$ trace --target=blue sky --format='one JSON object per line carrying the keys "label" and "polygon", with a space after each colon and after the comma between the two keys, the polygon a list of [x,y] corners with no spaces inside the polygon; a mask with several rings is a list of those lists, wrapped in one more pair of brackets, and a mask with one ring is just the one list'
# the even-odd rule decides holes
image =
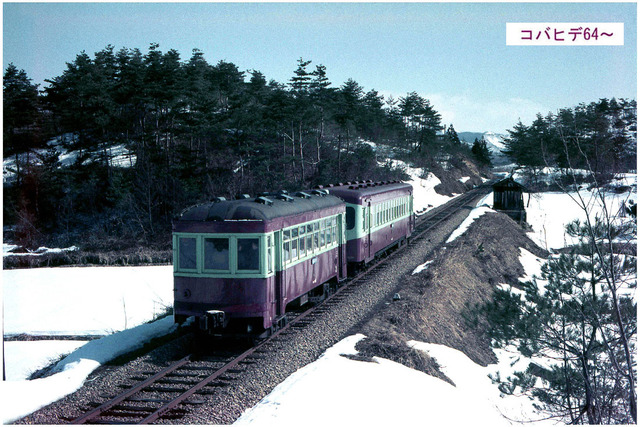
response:
{"label": "blue sky", "polygon": [[[351,77],[366,89],[397,97],[415,91],[428,98],[443,117],[443,122],[452,123],[458,131],[503,131],[514,126],[518,119],[529,124],[537,114],[611,97],[636,98],[637,88],[636,3],[187,3],[3,3],[3,68],[12,62],[38,83],[61,74],[78,53],[85,51],[91,55],[107,46],[138,48],[145,54],[150,43],[159,43],[162,51],[176,49],[186,62],[193,48],[201,49],[210,63],[226,60],[235,64],[242,70],[258,69],[268,77],[284,83],[291,79],[299,57],[327,66],[329,80],[338,87]],[[505,46],[505,27],[507,22],[623,22],[625,26],[625,45],[596,47],[526,46]]]}

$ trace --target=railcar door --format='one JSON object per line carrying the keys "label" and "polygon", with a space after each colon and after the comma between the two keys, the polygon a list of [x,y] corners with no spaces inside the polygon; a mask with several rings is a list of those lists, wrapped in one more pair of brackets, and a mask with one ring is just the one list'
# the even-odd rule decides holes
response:
{"label": "railcar door", "polygon": [[371,220],[372,220],[371,215],[371,201],[369,200],[365,209],[365,215],[366,219],[365,224],[366,230],[365,228],[366,237],[365,237],[367,252],[366,259],[368,260],[372,258],[371,248],[372,244],[371,239],[371,227],[372,229]]}
{"label": "railcar door", "polygon": [[285,312],[285,286],[286,280],[285,257],[282,235],[282,231],[278,231],[274,233],[275,239],[276,267],[274,296],[275,298],[275,313],[276,317],[282,316]]}
{"label": "railcar door", "polygon": [[347,243],[346,238],[346,228],[345,215],[341,213],[338,217],[337,225],[338,243],[338,251],[339,273],[339,278],[343,279],[347,277],[347,272],[346,267],[347,263],[346,250]]}

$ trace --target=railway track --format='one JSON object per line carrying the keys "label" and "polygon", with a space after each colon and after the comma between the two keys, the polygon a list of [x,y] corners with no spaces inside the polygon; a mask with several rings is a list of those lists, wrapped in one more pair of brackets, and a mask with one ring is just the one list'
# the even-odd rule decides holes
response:
{"label": "railway track", "polygon": [[[73,424],[150,424],[161,419],[171,421],[180,419],[189,411],[188,407],[203,404],[205,395],[215,393],[215,388],[228,386],[234,375],[242,372],[244,366],[259,362],[261,355],[278,348],[282,340],[286,340],[289,334],[295,334],[331,309],[331,305],[349,298],[359,287],[367,282],[365,277],[385,269],[390,260],[403,252],[395,251],[369,265],[367,269],[352,277],[321,303],[302,312],[292,313],[288,323],[269,337],[251,348],[234,351],[217,351],[209,355],[190,355],[174,362],[158,372],[147,372],[139,377],[130,378],[136,384],[120,386],[126,390],[102,404],[95,403],[94,407],[81,416],[69,421]],[[414,245],[426,236],[428,232],[451,217],[480,196],[490,191],[490,182],[460,196],[448,203],[416,219],[416,229],[409,245]]]}

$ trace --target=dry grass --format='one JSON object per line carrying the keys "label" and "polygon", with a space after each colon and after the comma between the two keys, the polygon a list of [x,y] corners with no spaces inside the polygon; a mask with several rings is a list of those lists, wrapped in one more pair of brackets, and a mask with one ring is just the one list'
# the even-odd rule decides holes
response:
{"label": "dry grass", "polygon": [[[496,361],[481,320],[476,327],[470,327],[465,319],[471,307],[489,300],[497,284],[502,283],[516,284],[519,277],[525,273],[519,261],[520,248],[524,248],[539,256],[547,256],[546,252],[527,238],[523,229],[504,214],[488,213],[477,219],[467,232],[432,257],[433,263],[423,272],[403,278],[404,285],[399,291],[402,300],[393,302],[382,309],[364,327],[363,333],[369,337],[360,348],[366,355],[386,357],[419,369],[420,363],[407,356],[408,347],[402,344],[412,339],[425,342],[441,344],[462,351],[475,362],[483,366]],[[422,370],[433,375],[435,361]]]}
{"label": "dry grass", "polygon": [[94,252],[92,251],[76,251],[70,252],[52,253],[35,256],[7,256],[3,258],[3,269],[22,268],[32,268],[43,267],[89,265],[112,266],[128,266],[147,265],[170,264],[172,261],[172,250],[157,250],[139,248],[119,251]]}

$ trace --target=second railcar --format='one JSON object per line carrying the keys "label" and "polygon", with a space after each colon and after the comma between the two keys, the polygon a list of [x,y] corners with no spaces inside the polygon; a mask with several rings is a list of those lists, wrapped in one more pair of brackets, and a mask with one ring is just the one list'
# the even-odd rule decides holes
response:
{"label": "second railcar", "polygon": [[195,315],[201,328],[210,332],[227,334],[242,333],[257,334],[278,325],[283,320],[287,304],[297,301],[304,301],[316,292],[322,292],[325,283],[346,278],[345,202],[325,191],[317,190],[293,195],[281,194],[259,197],[254,200],[239,200],[214,202],[187,209],[173,224],[174,254],[174,315],[177,322]]}
{"label": "second railcar", "polygon": [[415,227],[415,218],[413,212],[413,186],[399,181],[375,182],[369,181],[360,181],[326,188],[331,194],[340,198],[346,202],[346,220],[347,262],[355,266],[370,262],[376,255],[393,246],[405,243],[412,233]]}

